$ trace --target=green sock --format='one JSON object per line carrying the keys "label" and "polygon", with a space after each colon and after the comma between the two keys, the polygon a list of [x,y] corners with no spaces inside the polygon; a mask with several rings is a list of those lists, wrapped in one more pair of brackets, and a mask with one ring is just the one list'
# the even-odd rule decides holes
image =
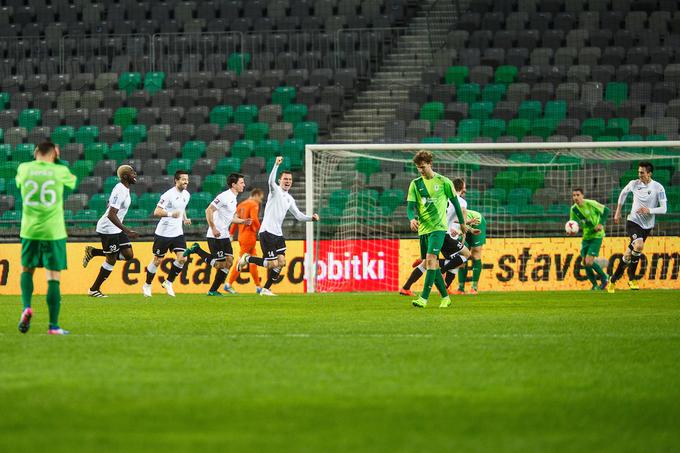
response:
{"label": "green sock", "polygon": [[57,280],[48,280],[47,298],[46,296],[49,313],[49,329],[58,329],[59,325],[58,320],[59,320],[60,304],[61,297],[60,294],[60,282]]}
{"label": "green sock", "polygon": [[28,272],[22,272],[20,277],[21,297],[24,309],[31,307],[31,303],[32,295],[34,289],[33,280],[33,275]]}
{"label": "green sock", "polygon": [[592,269],[596,272],[598,277],[602,280],[604,280],[606,276],[606,274],[598,263],[594,261],[592,265]]}
{"label": "green sock", "polygon": [[468,265],[466,262],[465,264],[458,268],[459,288],[460,291],[464,291],[467,275],[468,269]]}
{"label": "green sock", "polygon": [[421,298],[428,300],[431,289],[436,278],[436,274],[440,271],[437,269],[428,269],[426,272],[426,276],[423,289],[421,293]]}
{"label": "green sock", "polygon": [[447,297],[448,295],[446,283],[445,283],[441,273],[440,269],[436,269],[435,278],[434,284],[435,284],[442,298]]}
{"label": "green sock", "polygon": [[597,286],[598,285],[592,266],[585,266],[586,273],[589,280],[594,286]]}
{"label": "green sock", "polygon": [[478,281],[479,281],[482,269],[482,262],[480,258],[479,260],[475,260],[474,259],[472,268],[473,266],[472,287],[477,290]]}

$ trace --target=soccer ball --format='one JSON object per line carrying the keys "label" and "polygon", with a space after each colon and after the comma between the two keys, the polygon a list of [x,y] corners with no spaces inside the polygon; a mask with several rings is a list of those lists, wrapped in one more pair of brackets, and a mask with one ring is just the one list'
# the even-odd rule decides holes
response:
{"label": "soccer ball", "polygon": [[575,234],[579,232],[579,226],[577,222],[572,220],[569,221],[565,223],[565,230],[566,232],[571,234]]}

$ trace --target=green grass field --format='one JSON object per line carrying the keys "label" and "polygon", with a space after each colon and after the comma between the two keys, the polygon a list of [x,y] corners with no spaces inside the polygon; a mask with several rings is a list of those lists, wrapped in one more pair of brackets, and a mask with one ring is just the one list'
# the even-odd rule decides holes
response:
{"label": "green grass field", "polygon": [[406,297],[383,294],[340,294],[267,298],[240,296],[220,299],[185,295],[172,299],[160,294],[148,301],[139,296],[114,296],[104,300],[65,296],[61,324],[73,332],[69,337],[46,336],[47,309],[42,295],[34,303],[36,314],[30,333],[21,336],[16,329],[20,308],[19,297],[0,297],[0,451],[268,451],[322,452],[395,451],[678,451],[680,443],[680,292],[667,291],[620,292],[614,295],[584,291],[555,293],[499,293],[457,297],[451,309],[438,309],[438,296],[426,310],[413,309]]}

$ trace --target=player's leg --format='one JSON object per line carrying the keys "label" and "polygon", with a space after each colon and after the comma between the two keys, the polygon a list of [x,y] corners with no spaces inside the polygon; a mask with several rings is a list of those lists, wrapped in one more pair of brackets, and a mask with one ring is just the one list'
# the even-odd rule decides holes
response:
{"label": "player's leg", "polygon": [[592,262],[591,266],[594,273],[596,281],[599,282],[598,288],[602,290],[606,289],[609,279],[609,277],[603,270],[596,260],[599,254],[603,240],[602,238],[596,238],[590,240],[590,244],[587,253],[588,256],[592,257]]}
{"label": "player's leg", "polygon": [[32,299],[32,295],[34,290],[33,277],[35,269],[39,261],[39,248],[37,245],[37,241],[22,239],[22,251],[21,255],[22,265],[22,272],[20,278],[21,297],[23,306],[18,328],[21,333],[25,333],[29,330],[31,321],[33,314],[31,305]]}
{"label": "player's leg", "polygon": [[[256,264],[250,263],[249,266],[249,271],[256,287],[258,293],[262,288],[262,284],[261,279],[259,275],[258,267]],[[256,254],[256,241],[251,242],[253,243],[247,244],[243,244],[247,254],[253,255]]]}
{"label": "player's leg", "polygon": [[101,241],[105,256],[105,260],[99,270],[99,272],[94,282],[88,292],[89,296],[99,298],[108,297],[101,292],[101,286],[110,275],[113,269],[120,251],[120,247],[121,237],[117,234],[100,234]]}
{"label": "player's leg", "polygon": [[105,256],[104,249],[101,249],[90,246],[86,246],[84,250],[84,255],[82,260],[82,264],[84,268],[88,265],[91,259],[97,256]]}
{"label": "player's leg", "polygon": [[583,259],[583,262],[587,277],[591,284],[591,290],[599,290],[599,285],[592,267],[594,261],[594,257],[586,255]]}
{"label": "player's leg", "polygon": [[446,233],[442,231],[437,231],[429,234],[427,239],[428,243],[426,257],[425,261],[426,265],[426,275],[423,290],[419,299],[413,301],[413,305],[417,307],[425,307],[433,285],[437,287],[442,297],[442,306],[449,306],[445,303],[448,298],[447,290],[439,268],[438,256],[443,246]]}
{"label": "player's leg", "polygon": [[183,235],[171,239],[171,247],[176,256],[176,258],[173,262],[170,270],[165,281],[174,282],[178,274],[182,272],[185,263],[187,258],[184,254],[186,250],[186,243],[185,239]]}
{"label": "player's leg", "polygon": [[282,252],[276,252],[279,253],[274,260],[267,260],[266,265],[268,271],[267,275],[267,279],[260,293],[262,295],[274,295],[271,291],[271,286],[281,280],[280,276],[284,266],[286,265],[285,256],[283,253],[285,253],[285,247]]}
{"label": "player's leg", "polygon": [[616,282],[622,277],[624,272],[630,263],[631,262],[632,252],[634,248],[634,244],[639,237],[639,229],[635,223],[627,220],[626,225],[626,229],[628,236],[629,234],[630,241],[624,253],[622,258],[610,279],[609,292],[614,292]]}
{"label": "player's leg", "polygon": [[225,282],[229,269],[233,262],[233,252],[230,240],[228,239],[220,239],[208,238],[208,243],[211,254],[214,258],[211,260],[211,264],[217,270],[212,284],[208,292],[208,296],[215,296],[222,295],[218,290],[221,285]]}
{"label": "player's leg", "polygon": [[146,268],[146,277],[145,282],[143,285],[143,293],[145,297],[151,297],[152,295],[151,288],[152,290],[152,283],[168,248],[168,243],[162,237],[155,235],[152,248],[153,254],[153,258]]}
{"label": "player's leg", "polygon": [[473,263],[472,268],[472,282],[470,292],[470,294],[476,294],[478,289],[478,284],[480,279],[481,273],[483,267],[482,262],[482,257],[483,245],[479,245],[477,246],[473,246],[471,250],[471,259]]}
{"label": "player's leg", "polygon": [[[210,261],[214,258],[212,254],[202,249],[198,243],[194,243],[183,252],[184,257],[189,257],[193,253],[198,254],[201,259],[205,262],[209,264],[214,267],[214,263]],[[212,238],[207,238],[210,239]]]}
{"label": "player's leg", "polygon": [[45,250],[43,254],[44,260],[44,267],[46,268],[47,290],[46,301],[48,306],[49,318],[49,325],[48,334],[57,335],[62,335],[70,333],[60,328],[59,321],[59,316],[61,303],[60,282],[60,271],[67,269],[66,239],[52,241],[43,241],[42,245]]}
{"label": "player's leg", "polygon": [[637,267],[641,257],[644,248],[644,244],[649,234],[650,230],[640,229],[640,233],[637,239],[633,244],[633,250],[631,250],[631,260],[628,268],[629,286],[631,290],[638,290],[639,288],[637,281],[638,280],[637,273]]}

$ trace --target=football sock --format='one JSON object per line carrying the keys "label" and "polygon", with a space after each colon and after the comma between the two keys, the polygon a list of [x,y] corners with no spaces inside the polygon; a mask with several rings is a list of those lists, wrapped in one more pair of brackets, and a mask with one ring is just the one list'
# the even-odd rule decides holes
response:
{"label": "football sock", "polygon": [[423,289],[421,293],[421,298],[427,300],[428,298],[435,280],[435,274],[441,272],[437,269],[428,269],[425,274],[425,279]]}
{"label": "football sock", "polygon": [[172,263],[171,271],[168,274],[167,280],[171,282],[172,283],[175,279],[178,274],[182,271],[184,264],[180,263],[176,260]]}
{"label": "football sock", "polygon": [[630,263],[628,267],[628,276],[630,281],[636,280],[636,273],[638,264],[640,260],[641,252],[633,251],[632,252]]}
{"label": "football sock", "polygon": [[258,266],[264,267],[264,260],[262,257],[258,257],[254,256],[251,255],[247,260],[248,263],[257,265]]}
{"label": "football sock", "polygon": [[603,270],[599,264],[595,261],[594,260],[592,267],[595,272],[600,280],[604,280],[606,276],[605,272]]}
{"label": "football sock", "polygon": [[422,263],[415,268],[414,268],[412,272],[403,286],[404,289],[410,289],[410,288],[422,275],[425,271],[423,266]]}
{"label": "football sock", "polygon": [[152,283],[154,278],[157,271],[157,266],[152,262],[147,266],[146,271],[146,284],[150,284]]}
{"label": "football sock", "polygon": [[467,281],[468,267],[466,264],[465,266],[461,266],[458,271],[459,273],[459,283],[458,288],[460,291],[464,291],[465,285]]}
{"label": "football sock", "polygon": [[28,272],[22,272],[20,277],[21,297],[24,309],[31,307],[31,301],[34,288],[33,281],[33,275]]}
{"label": "football sock", "polygon": [[630,259],[627,260],[625,256],[624,256],[619,263],[616,270],[613,275],[610,282],[614,283],[620,279],[624,272],[630,261]]}
{"label": "football sock", "polygon": [[238,275],[237,266],[233,265],[230,270],[227,281],[230,286],[235,282]]}
{"label": "football sock", "polygon": [[481,259],[478,259],[473,261],[472,270],[473,268],[472,283],[472,287],[476,289],[477,287],[478,282],[480,278],[482,269],[482,263]]}
{"label": "football sock", "polygon": [[435,278],[434,283],[438,290],[442,298],[448,296],[447,287],[445,283],[440,270],[439,269],[435,269]]}
{"label": "football sock", "polygon": [[[249,271],[253,280],[254,284],[259,287],[260,285],[261,287],[261,281],[256,264],[249,264]],[[235,265],[234,268],[236,267]]]}
{"label": "football sock", "polygon": [[279,276],[281,268],[273,268],[268,271],[268,278],[264,286],[264,288],[269,289],[275,280],[277,280]]}
{"label": "football sock", "polygon": [[91,253],[92,256],[105,256],[105,255],[102,249],[93,248],[90,253]]}
{"label": "football sock", "polygon": [[60,302],[61,298],[60,291],[60,282],[57,280],[48,280],[47,284],[48,284],[46,300],[47,302],[49,314],[49,329],[59,329],[59,322]]}
{"label": "football sock", "polygon": [[226,274],[220,270],[216,273],[213,283],[209,290],[211,292],[216,292],[219,288],[225,281],[227,276],[227,274]]}
{"label": "football sock", "polygon": [[111,265],[107,262],[104,262],[101,267],[98,275],[95,281],[90,289],[92,291],[99,291],[102,284],[109,276],[113,269],[113,265]]}
{"label": "football sock", "polygon": [[598,281],[597,280],[594,272],[592,266],[585,265],[585,269],[586,273],[588,279],[594,287],[598,285]]}
{"label": "football sock", "polygon": [[446,274],[445,278],[445,282],[447,287],[448,288],[455,279],[456,277],[456,273],[447,271]]}

